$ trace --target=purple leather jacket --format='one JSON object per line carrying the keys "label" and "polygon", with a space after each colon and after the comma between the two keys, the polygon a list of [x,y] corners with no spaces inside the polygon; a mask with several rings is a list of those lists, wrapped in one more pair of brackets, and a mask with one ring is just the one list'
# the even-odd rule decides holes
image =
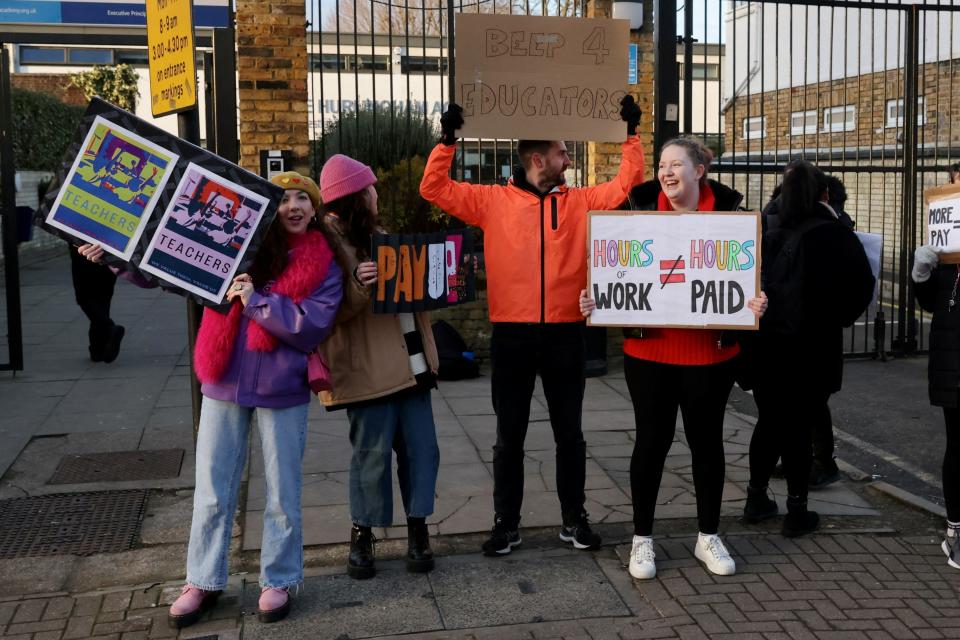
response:
{"label": "purple leather jacket", "polygon": [[[214,399],[232,402],[241,406],[280,409],[309,403],[311,395],[307,378],[307,354],[326,338],[332,328],[342,296],[342,271],[334,259],[330,266],[323,282],[311,295],[297,304],[287,297],[269,292],[268,288],[253,293],[243,313],[228,367],[223,376],[216,383],[205,383],[200,387],[203,395]],[[246,330],[250,321],[255,321],[278,340],[277,347],[271,352],[250,351],[246,349]],[[133,272],[121,272],[121,276],[139,286],[150,285]]]}
{"label": "purple leather jacket", "polygon": [[[201,388],[203,395],[214,399],[232,402],[245,407],[259,407],[281,409],[308,403],[311,396],[307,378],[307,354],[326,338],[332,328],[342,295],[342,271],[333,260],[322,283],[313,293],[298,304],[285,296],[271,293],[266,289],[252,294],[243,314],[228,368],[222,377],[215,383],[204,383]],[[269,352],[246,350],[246,329],[250,321],[256,322],[278,340],[277,348]]]}

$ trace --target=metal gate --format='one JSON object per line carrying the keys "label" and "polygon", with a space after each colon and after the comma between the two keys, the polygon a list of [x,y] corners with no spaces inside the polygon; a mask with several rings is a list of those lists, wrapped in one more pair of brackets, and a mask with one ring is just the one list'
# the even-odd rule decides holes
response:
{"label": "metal gate", "polygon": [[657,115],[658,141],[679,132],[703,135],[716,143],[715,177],[745,194],[745,207],[758,210],[767,203],[787,161],[803,157],[844,182],[849,198],[844,206],[859,230],[883,235],[878,299],[846,334],[845,353],[885,357],[890,353],[909,353],[925,349],[929,320],[916,306],[908,280],[913,251],[925,235],[923,188],[946,182],[948,166],[960,159],[960,122],[952,122],[954,99],[960,106],[960,2],[827,1],[807,2],[689,0],[684,4],[655,1],[660,16],[677,16],[673,25],[658,20],[661,41],[676,35],[680,55],[657,57],[659,80],[679,88],[679,118],[667,120],[663,109]]}
{"label": "metal gate", "polygon": [[[416,194],[424,161],[439,137],[439,119],[450,98],[451,76],[454,70],[449,55],[453,14],[463,12],[573,16],[585,16],[586,0],[519,1],[509,0],[308,0],[308,84],[313,171],[316,176],[325,159],[338,152],[354,156],[393,178],[390,189],[380,195],[381,213],[412,207],[425,207],[420,223],[437,221]],[[456,179],[476,183],[506,183],[516,159],[513,140],[473,140],[461,141],[456,164]],[[573,163],[571,184],[586,183],[587,149],[586,143],[568,143]]]}

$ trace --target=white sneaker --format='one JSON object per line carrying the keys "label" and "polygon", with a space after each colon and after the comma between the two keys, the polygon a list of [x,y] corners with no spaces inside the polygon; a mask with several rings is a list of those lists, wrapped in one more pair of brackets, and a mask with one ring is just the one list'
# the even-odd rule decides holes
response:
{"label": "white sneaker", "polygon": [[653,579],[656,575],[655,554],[653,544],[653,538],[648,536],[638,536],[634,535],[628,570],[631,576],[636,579],[641,580]]}
{"label": "white sneaker", "polygon": [[723,576],[733,575],[736,570],[735,563],[719,536],[715,534],[706,534],[700,533],[695,549],[695,557],[702,562],[711,573]]}

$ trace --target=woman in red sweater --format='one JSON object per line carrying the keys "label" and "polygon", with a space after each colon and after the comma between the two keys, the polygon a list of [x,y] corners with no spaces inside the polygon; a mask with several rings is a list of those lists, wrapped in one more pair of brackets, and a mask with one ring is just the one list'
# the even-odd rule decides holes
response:
{"label": "woman in red sweater", "polygon": [[[715,575],[734,575],[736,566],[718,534],[725,469],[722,430],[727,398],[734,382],[733,360],[740,350],[735,341],[728,344],[719,330],[658,328],[628,331],[624,344],[624,373],[635,411],[636,435],[630,470],[635,532],[629,570],[634,579],[651,579],[656,573],[652,533],[655,510],[664,464],[674,438],[678,408],[682,414],[685,434],[691,453],[700,534],[695,549],[695,556]],[[713,154],[699,142],[686,137],[669,140],[662,149],[656,180],[646,182],[630,191],[629,208],[633,210],[668,211],[730,211],[738,209],[743,195],[706,177]],[[580,294],[580,309],[588,317],[596,306],[585,289]],[[747,304],[759,316],[767,304],[763,294]]]}

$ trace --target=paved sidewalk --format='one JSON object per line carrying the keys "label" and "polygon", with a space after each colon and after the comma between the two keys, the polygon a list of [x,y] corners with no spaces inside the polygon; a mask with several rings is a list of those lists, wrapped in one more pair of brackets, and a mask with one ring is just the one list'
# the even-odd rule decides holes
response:
{"label": "paved sidewalk", "polygon": [[[736,521],[743,504],[752,420],[729,410],[724,429],[727,465],[722,531],[738,563],[738,575],[723,579],[708,574],[691,555],[696,527],[689,454],[680,427],[666,468],[657,511],[658,579],[635,584],[624,569],[630,536],[629,461],[633,443],[633,413],[622,376],[613,365],[611,375],[588,381],[583,424],[588,447],[587,507],[608,545],[595,553],[573,552],[555,538],[559,519],[552,438],[541,390],[536,392],[527,444],[522,548],[507,558],[487,559],[476,553],[492,519],[491,451],[495,428],[487,378],[444,384],[432,395],[442,454],[436,513],[429,521],[441,557],[431,575],[408,575],[398,558],[403,551],[404,527],[378,531],[378,578],[353,582],[342,573],[349,530],[346,481],[350,453],[345,416],[312,404],[303,496],[308,577],[288,622],[261,626],[254,617],[263,484],[257,437],[254,441],[244,499],[234,530],[230,587],[213,613],[179,637],[234,638],[539,638],[766,638],[960,638],[960,571],[948,568],[938,545],[939,520],[867,491],[864,479],[849,480],[810,495],[816,509],[826,516],[822,533],[791,543],[777,534],[778,520],[763,527],[747,527]],[[82,557],[67,555],[0,559],[0,637],[30,639],[176,637],[165,625],[166,609],[181,585],[192,494],[193,464],[183,299],[169,294],[118,284],[114,316],[129,329],[119,359],[111,365],[89,363],[86,352],[86,322],[74,303],[65,254],[23,269],[27,372],[0,379],[0,499],[133,488],[150,490],[147,507],[133,550]],[[50,484],[51,477],[66,454],[175,448],[186,450],[179,476],[160,480]],[[782,482],[772,487],[783,504]],[[397,490],[396,521],[403,521]]]}

